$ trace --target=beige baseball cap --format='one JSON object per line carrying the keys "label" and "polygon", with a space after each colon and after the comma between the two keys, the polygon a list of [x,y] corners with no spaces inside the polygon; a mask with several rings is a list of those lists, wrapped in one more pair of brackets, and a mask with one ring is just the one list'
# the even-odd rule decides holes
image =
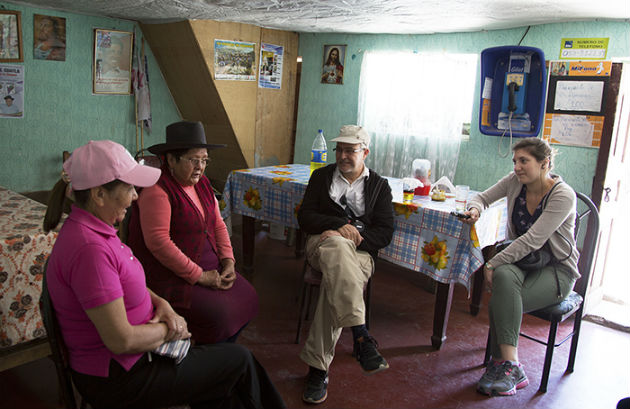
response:
{"label": "beige baseball cap", "polygon": [[370,137],[367,131],[363,127],[356,125],[345,125],[341,127],[339,135],[335,138],[330,141],[335,142],[339,142],[352,144],[356,144],[360,143],[364,144],[366,148],[369,148],[370,141]]}

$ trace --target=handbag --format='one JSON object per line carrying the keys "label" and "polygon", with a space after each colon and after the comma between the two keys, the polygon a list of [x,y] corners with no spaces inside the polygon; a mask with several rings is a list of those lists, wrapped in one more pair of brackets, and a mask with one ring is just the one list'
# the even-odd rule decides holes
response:
{"label": "handbag", "polygon": [[[555,263],[555,259],[548,248],[548,244],[546,243],[541,248],[532,252],[516,262],[512,263],[524,271],[532,271],[539,270],[551,263],[553,260]],[[511,244],[512,240],[508,240],[496,245],[497,253],[503,250]]]}
{"label": "handbag", "polygon": [[[553,262],[554,263],[557,261],[551,251],[548,242],[547,242],[540,248],[533,251],[518,261],[511,263],[525,271],[532,271],[539,270]],[[513,241],[511,240],[507,240],[496,245],[497,254],[498,253],[508,247]],[[543,201],[542,209],[544,210],[551,193],[555,188],[558,185],[563,182],[559,182],[553,185]]]}

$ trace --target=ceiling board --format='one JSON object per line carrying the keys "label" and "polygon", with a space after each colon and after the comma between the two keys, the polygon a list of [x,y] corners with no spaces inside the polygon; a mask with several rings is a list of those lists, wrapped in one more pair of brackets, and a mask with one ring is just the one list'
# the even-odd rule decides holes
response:
{"label": "ceiling board", "polygon": [[264,0],[51,0],[30,0],[26,1],[9,1],[13,3],[85,14],[135,20],[144,23],[161,23],[185,20],[204,19],[252,24],[261,27],[300,32],[421,34],[477,31],[509,28],[548,23],[593,20],[630,20],[630,1],[626,0],[483,0]]}

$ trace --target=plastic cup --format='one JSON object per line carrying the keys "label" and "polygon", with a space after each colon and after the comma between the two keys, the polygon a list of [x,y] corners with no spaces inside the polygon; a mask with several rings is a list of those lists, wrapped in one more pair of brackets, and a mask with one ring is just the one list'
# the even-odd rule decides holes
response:
{"label": "plastic cup", "polygon": [[403,192],[403,201],[406,202],[412,202],[414,197],[414,190],[416,189],[408,189],[410,190],[404,189]]}
{"label": "plastic cup", "polygon": [[465,211],[468,197],[469,193],[469,186],[463,185],[457,185],[455,190],[455,194],[456,210],[459,211]]}

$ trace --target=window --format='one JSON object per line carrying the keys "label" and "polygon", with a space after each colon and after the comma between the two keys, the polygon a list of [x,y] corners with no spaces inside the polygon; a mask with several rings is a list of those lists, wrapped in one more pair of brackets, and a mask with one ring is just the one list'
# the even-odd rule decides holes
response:
{"label": "window", "polygon": [[470,130],[478,58],[478,54],[425,54],[409,52],[366,52],[362,62],[359,96],[359,121],[372,135],[371,153],[368,159],[368,165],[386,176],[406,177],[411,175],[411,162],[418,157],[428,159],[432,162],[433,180],[445,175],[453,180],[456,168],[460,142]]}

